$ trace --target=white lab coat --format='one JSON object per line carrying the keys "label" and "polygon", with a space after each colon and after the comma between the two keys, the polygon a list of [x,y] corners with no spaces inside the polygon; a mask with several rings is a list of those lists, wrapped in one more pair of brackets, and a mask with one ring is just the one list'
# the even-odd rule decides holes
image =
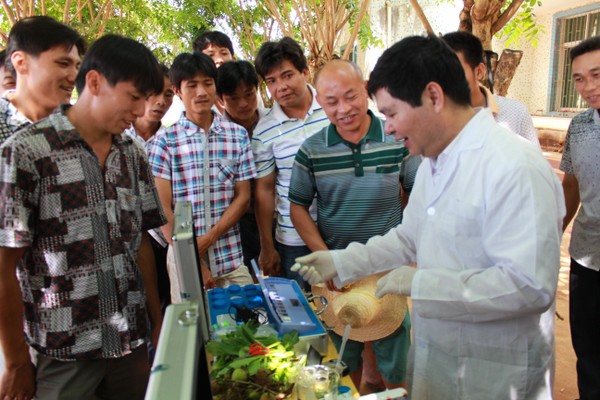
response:
{"label": "white lab coat", "polygon": [[447,159],[435,184],[432,175],[432,159],[423,159],[402,224],[384,236],[373,237],[365,246],[354,242],[346,250],[333,252],[339,278],[344,284],[363,276],[416,261],[417,268],[412,287],[414,340],[409,368],[409,392],[412,400],[433,399],[491,400],[510,399],[551,399],[554,364],[554,301],[558,277],[562,219],[565,213],[563,194],[559,180],[538,149],[496,124],[489,110],[480,110],[446,149]]}

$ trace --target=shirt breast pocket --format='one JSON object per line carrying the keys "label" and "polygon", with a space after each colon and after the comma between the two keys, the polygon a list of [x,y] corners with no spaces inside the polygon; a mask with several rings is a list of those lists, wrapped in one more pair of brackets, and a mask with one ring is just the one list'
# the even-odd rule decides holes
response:
{"label": "shirt breast pocket", "polygon": [[117,200],[120,231],[123,239],[127,241],[131,239],[133,233],[140,232],[142,227],[142,198],[132,190],[128,189],[119,189],[117,192]]}
{"label": "shirt breast pocket", "polygon": [[218,160],[218,177],[220,182],[225,185],[232,186],[235,184],[236,170],[236,160],[234,159],[223,158]]}

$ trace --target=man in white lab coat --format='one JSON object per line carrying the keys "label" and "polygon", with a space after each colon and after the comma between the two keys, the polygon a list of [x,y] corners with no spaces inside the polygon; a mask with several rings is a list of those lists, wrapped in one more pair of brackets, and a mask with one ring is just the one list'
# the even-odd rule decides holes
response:
{"label": "man in white lab coat", "polygon": [[[384,236],[375,236],[366,245],[351,243],[346,250],[316,252],[298,259],[294,268],[311,284],[334,278],[342,285],[364,276],[387,270],[393,271],[378,281],[377,297],[392,293],[412,296],[414,340],[409,368],[409,392],[412,399],[551,399],[554,364],[554,298],[558,279],[561,227],[565,209],[561,187],[556,175],[538,150],[496,123],[488,110],[471,108],[468,84],[458,58],[439,38],[431,37],[408,37],[385,51],[371,74],[368,88],[386,119],[386,133],[395,135],[414,154],[424,155],[402,224]],[[407,266],[416,262],[417,268]]]}

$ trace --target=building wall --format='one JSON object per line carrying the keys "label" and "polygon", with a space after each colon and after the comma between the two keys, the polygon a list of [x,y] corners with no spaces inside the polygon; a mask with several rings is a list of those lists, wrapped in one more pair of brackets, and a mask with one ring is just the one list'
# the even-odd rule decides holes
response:
{"label": "building wall", "polygon": [[[524,51],[523,57],[507,93],[507,97],[515,98],[526,104],[533,115],[543,115],[548,114],[548,101],[550,94],[551,77],[554,46],[553,38],[555,34],[555,17],[577,11],[599,3],[587,0],[581,1],[573,0],[562,5],[548,9],[542,9],[536,13],[538,23],[545,27],[545,33],[541,38],[536,48],[522,39],[519,44],[519,49]],[[494,50],[500,54],[504,46],[503,40],[494,39]]]}
{"label": "building wall", "polygon": [[[554,21],[556,15],[563,15],[569,11],[593,6],[598,1],[586,0],[542,0],[542,7],[535,10],[538,23],[545,27],[545,33],[540,39],[536,48],[522,39],[515,47],[524,52],[523,57],[510,86],[507,97],[515,98],[526,104],[530,112],[535,115],[546,115],[548,110],[548,99],[550,95],[551,67],[553,49]],[[372,48],[360,51],[357,60],[367,76],[384,50],[392,44],[409,35],[420,35],[426,33],[421,22],[407,0],[372,0],[370,13],[373,29],[377,36],[383,40],[384,48]],[[437,5],[435,0],[420,0],[420,4],[431,25],[434,32],[444,34],[458,29],[458,17],[463,5],[463,0],[453,0],[449,2]],[[505,47],[502,39],[494,38],[493,43],[494,51],[500,54]],[[387,15],[391,15],[391,40],[387,40]],[[389,2],[389,13],[386,9]]]}
{"label": "building wall", "polygon": [[[366,76],[373,69],[379,57],[385,49],[405,37],[413,35],[422,35],[426,32],[416,13],[407,0],[373,0],[371,3],[370,14],[373,30],[378,37],[382,39],[383,48],[371,48],[361,51],[357,63],[364,69]],[[435,33],[445,33],[457,30],[459,21],[458,17],[463,4],[462,0],[454,0],[438,5],[435,0],[420,0],[419,2]],[[392,38],[387,37],[388,29],[387,18],[389,14],[391,23],[389,29]]]}

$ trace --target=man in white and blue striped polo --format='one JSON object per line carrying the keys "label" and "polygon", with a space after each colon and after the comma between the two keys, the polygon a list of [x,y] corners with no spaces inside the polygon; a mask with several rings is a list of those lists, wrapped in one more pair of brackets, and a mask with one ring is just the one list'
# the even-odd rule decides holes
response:
{"label": "man in white and blue striped polo", "polygon": [[[329,123],[327,118],[315,97],[316,93],[313,87],[308,84],[309,76],[307,61],[299,44],[292,39],[286,37],[277,42],[265,42],[259,50],[255,62],[255,67],[258,73],[265,81],[274,103],[272,109],[256,126],[252,140],[253,153],[257,171],[255,193],[255,213],[260,233],[261,247],[259,263],[264,274],[271,275],[281,274],[289,278],[297,278],[298,283],[303,287],[304,283],[296,274],[289,271],[294,262],[295,258],[310,253],[290,221],[288,193],[292,167],[298,149],[305,139],[311,136]],[[274,240],[272,231],[274,214],[277,218]]]}

